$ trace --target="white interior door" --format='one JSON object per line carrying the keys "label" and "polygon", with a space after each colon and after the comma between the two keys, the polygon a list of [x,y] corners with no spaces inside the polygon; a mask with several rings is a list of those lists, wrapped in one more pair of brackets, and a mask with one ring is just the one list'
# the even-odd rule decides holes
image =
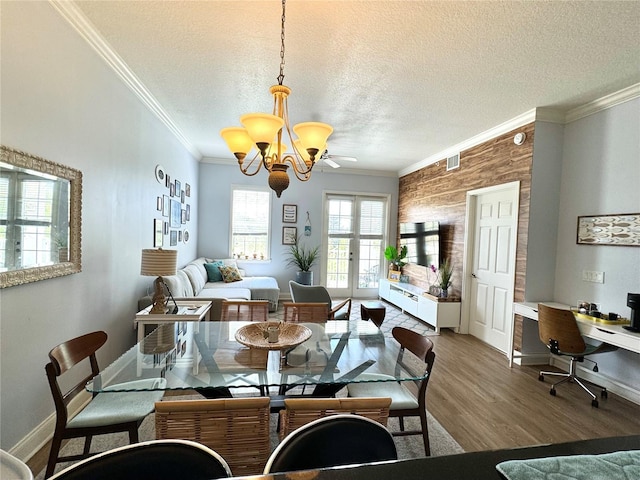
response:
{"label": "white interior door", "polygon": [[325,193],[323,235],[326,240],[323,250],[323,259],[322,280],[332,296],[338,298],[371,298],[377,296],[379,276],[384,260],[384,246],[386,242],[388,211],[388,196],[350,195]]}
{"label": "white interior door", "polygon": [[515,274],[515,256],[518,213],[518,204],[519,184],[510,184],[506,187],[501,185],[469,197],[476,207],[471,209],[473,220],[472,250],[469,307],[469,332],[473,335],[503,352],[507,352],[512,324],[512,310]]}

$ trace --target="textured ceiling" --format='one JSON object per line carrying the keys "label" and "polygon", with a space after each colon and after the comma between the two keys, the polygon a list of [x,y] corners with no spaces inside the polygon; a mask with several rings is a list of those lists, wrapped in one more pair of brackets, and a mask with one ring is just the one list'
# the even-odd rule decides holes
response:
{"label": "textured ceiling", "polygon": [[[523,2],[419,1],[333,1],[289,0],[287,4],[285,84],[293,89],[288,105],[292,124],[313,120],[329,123],[335,128],[328,147],[331,154],[358,157],[358,163],[343,166],[397,172],[537,107],[567,111],[614,92],[640,82],[640,1],[529,1]],[[233,160],[218,132],[222,127],[239,125],[239,115],[256,111],[272,112],[272,99],[267,89],[276,82],[279,71],[281,2],[277,0],[251,1],[74,1],[96,31],[144,85],[194,150],[204,157]]]}

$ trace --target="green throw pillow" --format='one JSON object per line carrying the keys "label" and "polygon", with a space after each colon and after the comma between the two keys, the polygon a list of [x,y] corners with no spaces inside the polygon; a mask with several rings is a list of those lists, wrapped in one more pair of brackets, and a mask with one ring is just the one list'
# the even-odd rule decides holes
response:
{"label": "green throw pillow", "polygon": [[236,266],[223,265],[223,266],[218,267],[223,279],[225,283],[229,283],[243,280]]}
{"label": "green throw pillow", "polygon": [[211,263],[205,263],[204,266],[207,273],[209,283],[210,282],[218,282],[223,281],[222,275],[218,267],[225,265],[222,261],[216,261]]}

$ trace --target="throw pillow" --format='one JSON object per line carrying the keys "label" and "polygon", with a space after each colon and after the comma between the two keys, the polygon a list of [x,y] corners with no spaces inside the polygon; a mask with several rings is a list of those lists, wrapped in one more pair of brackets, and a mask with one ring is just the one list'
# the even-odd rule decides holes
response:
{"label": "throw pillow", "polygon": [[222,275],[219,269],[219,267],[224,265],[222,261],[216,261],[209,263],[205,263],[204,266],[207,273],[209,283],[210,282],[218,282],[223,281]]}
{"label": "throw pillow", "polygon": [[228,265],[224,265],[218,267],[223,279],[224,283],[229,283],[242,280],[240,273],[237,268],[238,267]]}

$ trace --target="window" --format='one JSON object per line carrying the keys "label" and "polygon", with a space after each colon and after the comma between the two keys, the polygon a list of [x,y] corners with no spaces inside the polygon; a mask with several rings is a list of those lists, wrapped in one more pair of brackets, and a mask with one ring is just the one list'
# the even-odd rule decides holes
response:
{"label": "window", "polygon": [[[46,179],[33,179],[33,176],[7,170],[3,172],[0,178],[0,198],[5,199],[13,198],[12,202],[4,200],[0,203],[0,270],[5,271],[9,269],[13,269],[17,266],[29,267],[54,263],[58,261],[57,253],[58,249],[52,242],[54,230],[54,225],[62,212],[57,210],[60,205],[60,187],[57,182]],[[69,212],[64,212],[67,219]]]}
{"label": "window", "polygon": [[242,258],[268,259],[270,252],[270,234],[271,192],[268,187],[232,186],[231,238],[230,242],[231,248],[231,257]]}

